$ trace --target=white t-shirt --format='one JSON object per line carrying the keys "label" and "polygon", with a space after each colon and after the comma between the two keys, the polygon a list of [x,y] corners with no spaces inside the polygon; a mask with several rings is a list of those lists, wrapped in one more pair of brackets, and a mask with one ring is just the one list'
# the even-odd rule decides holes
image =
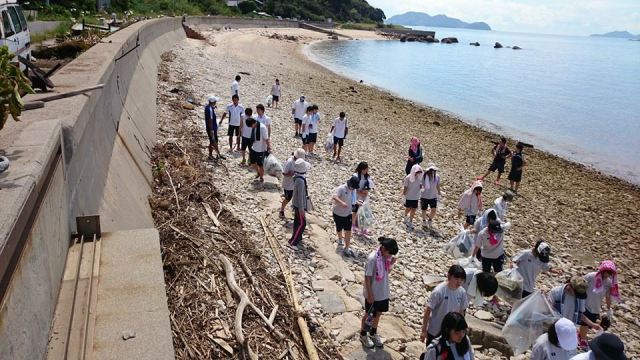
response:
{"label": "white t-shirt", "polygon": [[469,268],[465,268],[466,277],[465,282],[463,286],[467,294],[468,299],[473,301],[473,304],[478,307],[483,304],[484,299],[481,293],[477,287],[477,279],[476,275],[483,271],[479,269]]}
{"label": "white t-shirt", "polygon": [[[283,175],[283,177],[282,186],[284,190],[291,191],[295,188],[294,187],[293,175],[289,176]],[[294,168],[295,160],[293,156],[292,155],[285,163],[283,169],[283,174],[290,173],[292,173]]]}
{"label": "white t-shirt", "polygon": [[421,174],[420,173],[412,183],[409,178],[411,175],[407,175],[404,180],[404,187],[406,187],[406,191],[405,198],[407,200],[419,200],[421,191],[421,183],[420,178]]}
{"label": "white t-shirt", "polygon": [[539,336],[536,340],[533,346],[531,355],[530,360],[570,360],[575,354],[577,350],[569,351],[565,350],[552,344],[548,339],[548,334],[546,333]]}
{"label": "white t-shirt", "polygon": [[[373,250],[369,255],[366,262],[365,267],[365,276],[371,276],[372,280],[371,288],[373,295],[375,301],[379,301],[386,300],[390,298],[390,291],[388,273],[389,272],[385,271],[381,280],[379,281],[376,280],[376,271],[377,273],[376,258],[377,250]],[[367,287],[363,287],[363,294],[366,300],[367,294]]]}
{"label": "white t-shirt", "polygon": [[431,309],[431,315],[428,329],[428,333],[434,336],[439,335],[444,316],[450,312],[458,312],[462,314],[468,306],[468,301],[465,289],[462,286],[454,290],[449,288],[445,281],[437,286],[432,292],[427,306]]}
{"label": "white t-shirt", "polygon": [[246,119],[247,119],[246,115],[243,114],[241,118],[241,136],[245,138],[251,138],[252,132],[252,128],[246,125]]}
{"label": "white t-shirt", "polygon": [[592,351],[588,351],[588,352],[581,353],[574,356],[569,360],[596,360],[595,356]]}
{"label": "white t-shirt", "polygon": [[352,212],[352,202],[353,194],[354,190],[350,190],[346,184],[342,184],[334,189],[333,196],[337,197],[343,201],[347,206],[343,206],[334,200],[333,203],[333,213],[337,215],[342,217],[351,216]]}
{"label": "white t-shirt", "polygon": [[[368,192],[369,191],[373,190],[375,185],[374,184],[373,179],[370,175],[367,179],[365,176],[358,176],[358,174],[353,172],[352,176],[356,176],[359,177],[360,181],[358,190],[364,190],[366,184],[368,183],[369,188]],[[368,199],[368,195],[364,196],[356,191],[356,198],[355,200],[365,201]]]}
{"label": "white t-shirt", "polygon": [[494,201],[494,205],[493,207],[496,211],[498,218],[504,220],[506,219],[506,214],[508,210],[509,203],[506,200],[505,202],[502,196],[500,196]]}
{"label": "white t-shirt", "polygon": [[550,271],[551,267],[549,263],[544,263],[534,256],[532,250],[528,249],[522,251],[512,259],[517,266],[517,270],[523,278],[523,290],[532,293],[535,289],[536,277],[542,272]]}
{"label": "white t-shirt", "polygon": [[430,182],[429,176],[423,173],[423,188],[421,198],[428,199],[438,199],[438,191],[437,187],[440,181],[440,175],[436,174],[434,179]]}
{"label": "white t-shirt", "polygon": [[308,104],[306,101],[302,102],[298,99],[293,104],[292,108],[295,112],[294,114],[294,118],[301,119],[305,116],[307,110]]}
{"label": "white t-shirt", "polygon": [[320,114],[318,113],[314,113],[316,114],[311,114],[308,118],[308,126],[307,128],[309,133],[318,133],[319,129],[320,118]]}
{"label": "white t-shirt", "polygon": [[497,244],[491,244],[489,231],[487,227],[480,231],[477,235],[475,241],[475,245],[482,250],[481,254],[483,258],[494,259],[498,258],[504,254],[504,240],[505,232],[511,227],[511,223],[504,223],[500,225],[504,231],[493,235],[497,241]]}
{"label": "white t-shirt", "polygon": [[257,121],[265,125],[266,126],[270,126],[272,123],[271,118],[269,117],[265,114],[261,115],[263,116],[257,116],[255,117],[256,121]]}
{"label": "white t-shirt", "polygon": [[[564,294],[564,305],[558,309],[562,316],[577,324],[580,319],[578,315],[578,319],[575,318],[576,304],[576,300],[575,296],[568,293]],[[548,300],[552,306],[556,307],[556,303],[560,304],[565,290],[566,285],[561,285],[553,288],[548,294]],[[577,298],[577,303],[578,307],[577,311],[580,313],[584,313],[585,309],[585,301]]]}
{"label": "white t-shirt", "polygon": [[231,103],[227,105],[226,110],[229,116],[229,124],[233,126],[240,126],[243,114],[244,114],[244,110],[245,110],[242,104],[239,103],[236,107],[233,103]]}
{"label": "white t-shirt", "polygon": [[273,84],[275,85],[272,85],[271,95],[280,97],[281,95],[281,86],[279,85]]}
{"label": "white t-shirt", "polygon": [[345,117],[343,121],[341,118],[336,118],[333,123],[334,130],[333,135],[333,136],[338,138],[341,139],[345,138],[346,134],[345,134],[348,127],[348,121]]}
{"label": "white t-shirt", "polygon": [[234,80],[231,85],[231,94],[232,96],[237,94],[239,97],[239,85],[238,81]]}
{"label": "white t-shirt", "polygon": [[309,133],[309,126],[311,119],[310,121],[311,116],[306,114],[301,117],[302,123],[303,135],[305,135],[305,138]]}
{"label": "white t-shirt", "polygon": [[260,126],[255,128],[256,131],[260,131],[260,140],[255,140],[252,145],[252,150],[256,152],[266,152],[267,150],[267,140],[269,139],[268,130],[266,126],[264,124],[258,123],[259,125]]}
{"label": "white t-shirt", "polygon": [[598,293],[594,293],[596,272],[592,272],[587,274],[584,278],[587,283],[587,298],[585,301],[585,306],[588,311],[593,314],[599,314],[602,306],[602,303],[606,295],[610,293],[611,285],[611,280],[603,280],[604,291]]}

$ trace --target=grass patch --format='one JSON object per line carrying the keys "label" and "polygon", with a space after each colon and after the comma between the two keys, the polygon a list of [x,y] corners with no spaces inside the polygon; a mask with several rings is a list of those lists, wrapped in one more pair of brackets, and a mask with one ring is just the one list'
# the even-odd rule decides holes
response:
{"label": "grass patch", "polygon": [[48,39],[57,38],[55,37],[62,36],[68,34],[73,23],[70,21],[61,21],[56,28],[42,33],[31,34],[30,38],[32,44],[39,44]]}

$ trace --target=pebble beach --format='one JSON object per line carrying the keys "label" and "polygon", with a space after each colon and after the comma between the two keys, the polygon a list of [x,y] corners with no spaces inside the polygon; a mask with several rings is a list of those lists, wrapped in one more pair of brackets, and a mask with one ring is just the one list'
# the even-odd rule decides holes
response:
{"label": "pebble beach", "polygon": [[[423,307],[433,285],[455,261],[442,248],[456,234],[464,219],[457,216],[458,199],[477,176],[484,173],[492,160],[491,149],[500,136],[467,124],[446,112],[423,106],[368,85],[342,77],[311,61],[306,55],[305,46],[315,41],[330,41],[326,35],[301,29],[233,29],[220,31],[202,27],[197,29],[207,40],[186,39],[172,48],[173,61],[165,63],[171,76],[160,77],[158,91],[160,98],[178,86],[203,105],[210,93],[222,98],[218,105],[218,120],[230,99],[230,85],[236,75],[241,74],[240,101],[246,108],[265,103],[275,78],[280,79],[282,94],[278,109],[267,108],[266,113],[272,120],[272,151],[282,163],[302,144],[294,134],[291,105],[301,94],[319,107],[322,118],[316,151],[320,156],[307,160],[313,165],[308,175],[309,192],[316,209],[307,217],[310,223],[304,236],[302,250],[295,252],[283,247],[291,235],[291,211],[287,211],[287,220],[277,219],[281,191],[278,179],[268,176],[262,189],[254,183],[255,172],[240,165],[240,153],[227,154],[226,122],[218,132],[224,167],[213,163],[206,166],[224,199],[223,206],[239,219],[243,230],[259,243],[264,236],[259,216],[271,217],[272,230],[282,245],[295,280],[298,294],[310,321],[319,324],[345,358],[358,359],[366,357],[358,339],[365,259],[376,247],[376,237],[383,235],[395,238],[400,248],[398,263],[391,274],[391,310],[382,317],[379,333],[387,341],[381,358],[414,359],[425,349],[419,338]],[[552,246],[552,265],[563,270],[563,275],[543,274],[538,278],[537,288],[548,290],[574,275],[583,275],[594,270],[601,260],[614,259],[618,267],[622,302],[614,307],[615,318],[611,331],[622,337],[630,358],[640,358],[640,270],[636,266],[640,257],[640,188],[542,151],[525,148],[528,162],[518,196],[510,206],[508,219],[513,224],[504,241],[508,258],[543,238]],[[346,182],[360,161],[367,161],[376,186],[371,195],[371,205],[376,221],[373,238],[356,237],[352,242],[356,257],[343,257],[338,247],[332,218],[331,195],[334,188]],[[440,169],[442,194],[432,231],[410,230],[403,224],[402,184],[409,140],[413,135],[421,139],[425,160],[422,165],[432,162]],[[196,106],[186,118],[176,118],[164,103],[159,103],[159,142],[175,137],[171,129],[177,127],[201,127],[201,138],[178,140],[200,142],[202,153],[190,156],[206,161],[207,143],[202,109]],[[348,115],[349,129],[340,163],[336,163],[322,146],[334,120],[342,110]],[[501,324],[506,320],[508,307],[494,309],[471,308],[466,314]],[[485,204],[490,204],[506,190],[494,185],[495,175],[489,175],[483,193]],[[503,357],[499,350],[477,346],[476,359],[495,359]],[[379,38],[373,31],[341,31],[358,41]],[[273,256],[264,250],[266,266],[276,268]],[[171,101],[187,101],[176,95]],[[509,145],[512,150],[516,141],[510,140]],[[502,184],[508,184],[505,172]]]}

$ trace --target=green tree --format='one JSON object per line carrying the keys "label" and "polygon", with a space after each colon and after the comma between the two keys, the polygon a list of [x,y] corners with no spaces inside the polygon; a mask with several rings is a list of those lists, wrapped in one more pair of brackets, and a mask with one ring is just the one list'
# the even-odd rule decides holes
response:
{"label": "green tree", "polygon": [[15,121],[19,121],[19,117],[24,105],[20,92],[33,93],[33,91],[26,76],[20,71],[19,67],[11,63],[14,56],[9,50],[7,46],[2,46],[0,49],[0,109],[2,113],[0,117],[0,130],[3,128],[10,115]]}
{"label": "green tree", "polygon": [[254,1],[248,0],[250,1],[244,1],[238,4],[238,9],[244,14],[246,14],[254,11],[258,9],[257,5]]}

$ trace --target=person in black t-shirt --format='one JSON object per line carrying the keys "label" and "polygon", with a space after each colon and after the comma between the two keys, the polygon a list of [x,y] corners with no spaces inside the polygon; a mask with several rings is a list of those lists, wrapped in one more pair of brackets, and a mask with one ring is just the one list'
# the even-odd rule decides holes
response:
{"label": "person in black t-shirt", "polygon": [[500,178],[504,170],[505,164],[507,159],[511,156],[511,152],[507,146],[507,139],[504,137],[502,137],[499,143],[494,146],[492,151],[494,158],[492,163],[486,173],[482,176],[477,178],[479,180],[483,180],[491,173],[497,170],[498,174],[495,183],[496,185],[500,185]]}
{"label": "person in black t-shirt", "polygon": [[523,167],[527,165],[523,151],[524,146],[520,143],[516,144],[517,151],[513,155],[511,159],[511,167],[510,172],[508,176],[508,180],[510,181],[510,188],[516,193],[518,189],[522,178]]}

